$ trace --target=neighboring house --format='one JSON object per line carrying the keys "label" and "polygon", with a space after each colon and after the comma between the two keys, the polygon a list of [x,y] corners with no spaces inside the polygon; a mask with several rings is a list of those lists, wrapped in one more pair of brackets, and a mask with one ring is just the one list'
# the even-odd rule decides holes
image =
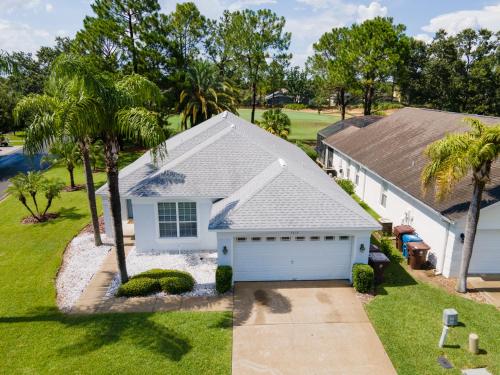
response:
{"label": "neighboring house", "polygon": [[276,92],[269,94],[265,96],[265,104],[271,106],[278,105],[282,105],[294,103],[294,98],[289,95],[285,92],[281,91],[276,91]]}
{"label": "neighboring house", "polygon": [[[471,183],[466,179],[458,184],[450,198],[441,202],[437,202],[432,191],[424,195],[421,188],[420,174],[427,161],[424,152],[426,146],[452,132],[462,132],[469,129],[469,125],[462,120],[466,117],[475,117],[488,124],[500,124],[500,118],[468,115],[441,111],[412,108],[404,108],[365,127],[351,126],[343,126],[341,131],[334,131],[321,141],[325,147],[322,158],[324,164],[330,163],[338,172],[339,177],[351,179],[355,184],[357,195],[383,217],[392,221],[394,225],[403,224],[412,225],[418,233],[432,248],[428,258],[436,267],[437,271],[448,277],[457,275],[460,263],[466,215],[471,195]],[[493,273],[500,273],[500,162],[495,162],[491,171],[492,182],[488,184],[483,196],[481,214],[470,267],[470,274]],[[328,128],[319,132],[322,134],[329,134]]]}
{"label": "neighboring house", "polygon": [[[161,166],[155,166],[149,152],[120,172],[120,190],[124,223],[134,227],[137,252],[186,251],[218,250],[218,263],[233,266],[234,281],[267,280],[350,279],[353,263],[367,263],[371,230],[380,229],[379,225],[331,179],[299,148],[228,112],[224,112],[166,141],[168,157]],[[113,233],[106,185],[97,192],[102,196],[106,231],[108,235]]]}

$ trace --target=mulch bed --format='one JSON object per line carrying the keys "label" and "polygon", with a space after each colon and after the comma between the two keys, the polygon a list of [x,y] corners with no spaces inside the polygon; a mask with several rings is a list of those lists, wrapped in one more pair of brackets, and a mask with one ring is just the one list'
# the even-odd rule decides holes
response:
{"label": "mulch bed", "polygon": [[49,221],[59,217],[59,213],[48,213],[39,221],[31,216],[23,218],[21,221],[22,224],[36,224]]}
{"label": "mulch bed", "polygon": [[[82,229],[82,231],[78,234],[90,233],[94,233],[92,223],[90,223]],[[102,216],[100,216],[98,220],[99,222],[99,230],[102,235],[104,232],[104,217]]]}
{"label": "mulch bed", "polygon": [[73,188],[70,186],[65,186],[62,190],[65,192],[71,192],[83,190],[85,189],[85,185],[83,184],[78,184],[80,185],[75,185],[75,187]]}

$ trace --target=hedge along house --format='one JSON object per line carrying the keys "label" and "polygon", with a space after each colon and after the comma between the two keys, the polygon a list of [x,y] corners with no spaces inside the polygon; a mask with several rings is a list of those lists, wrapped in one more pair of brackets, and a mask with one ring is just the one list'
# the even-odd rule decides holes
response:
{"label": "hedge along house", "polygon": [[[119,181],[124,224],[135,232],[136,251],[143,252],[218,250],[218,264],[233,266],[234,281],[267,280],[350,279],[353,263],[367,263],[370,233],[381,227],[311,160],[301,149],[228,112],[224,112],[166,141],[168,156],[161,166],[154,165],[150,151],[120,172]],[[102,196],[106,234],[113,234],[107,190],[104,185],[97,193]]]}
{"label": "hedge along house", "polygon": [[[451,198],[437,203],[431,190],[425,196],[421,189],[420,175],[427,161],[424,152],[426,146],[452,132],[462,132],[469,129],[469,125],[462,120],[466,117],[475,117],[487,124],[500,124],[500,118],[468,115],[432,110],[412,108],[404,108],[365,127],[347,126],[320,141],[324,146],[323,164],[330,160],[339,177],[351,179],[355,184],[357,195],[383,217],[390,220],[395,224],[408,224],[413,226],[419,234],[432,248],[428,260],[434,264],[437,271],[447,277],[456,276],[460,265],[465,219],[472,192],[471,183],[465,179],[457,185]],[[473,274],[500,273],[500,163],[495,161],[491,173],[491,182],[484,190],[480,219],[469,272]]]}

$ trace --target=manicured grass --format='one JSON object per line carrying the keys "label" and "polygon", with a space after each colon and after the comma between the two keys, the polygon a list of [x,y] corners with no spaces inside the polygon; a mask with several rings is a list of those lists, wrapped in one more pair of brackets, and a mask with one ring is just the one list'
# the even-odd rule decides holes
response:
{"label": "manicured grass", "polygon": [[366,203],[359,198],[356,194],[352,194],[351,196],[361,207],[365,209],[365,211],[371,215],[374,219],[378,221],[379,220],[381,216],[376,212]]}
{"label": "manicured grass", "polygon": [[[392,263],[385,273],[386,282],[378,288],[377,297],[366,306],[368,314],[380,338],[398,373],[402,375],[461,374],[460,369],[482,367],[487,367],[492,374],[500,374],[500,312],[490,305],[480,304],[458,296],[451,295],[444,291],[433,286],[415,281],[399,263]],[[437,348],[442,328],[442,311],[446,308],[455,308],[459,314],[460,325],[451,329],[444,348]],[[481,354],[473,355],[467,351],[468,335],[473,332],[479,334]],[[438,365],[437,360],[442,354],[455,366],[453,370],[445,370]]]}
{"label": "manicured grass", "polygon": [[[340,120],[340,116],[335,116],[327,114],[323,114],[319,115],[314,112],[305,112],[289,110],[284,109],[283,111],[291,118],[291,128],[289,140],[294,141],[294,140],[307,141],[311,142],[316,140],[318,131],[335,122]],[[175,115],[170,117],[169,118],[170,128],[176,132],[180,130],[180,115]],[[251,109],[246,108],[237,109],[239,116],[249,121],[251,117]],[[262,113],[266,110],[262,109],[256,109],[256,119],[260,120]]]}
{"label": "manicured grass", "polygon": [[[24,225],[19,222],[27,214],[21,204],[10,196],[0,202],[1,221],[0,228],[0,333],[0,373],[66,374],[71,373],[92,374],[140,373],[203,374],[229,374],[231,367],[231,317],[229,313],[191,313],[185,312],[145,314],[109,314],[85,316],[70,316],[59,313],[56,308],[54,280],[66,245],[90,220],[84,191],[62,193],[62,197],[54,202],[51,212],[60,212],[61,217],[45,223],[33,225]],[[55,167],[46,172],[48,177],[56,177],[67,180],[67,173],[63,168]],[[126,164],[136,157],[137,153],[122,157],[122,163]],[[95,182],[100,185],[105,181],[104,173],[98,173]],[[76,174],[76,182],[80,184],[84,182],[80,167]]]}
{"label": "manicured grass", "polygon": [[[335,116],[324,114],[319,115],[314,112],[305,112],[289,110],[284,109],[283,112],[289,116],[291,121],[291,128],[289,138],[289,140],[314,141],[317,139],[317,132],[329,125],[341,119],[340,116]],[[249,121],[251,117],[251,109],[242,108],[238,110],[240,116]],[[260,109],[256,109],[256,119],[260,120],[262,113],[266,110]]]}
{"label": "manicured grass", "polygon": [[17,131],[15,135],[12,133],[8,133],[5,135],[9,138],[11,145],[15,146],[19,145],[23,145],[24,143],[25,134],[24,131]]}

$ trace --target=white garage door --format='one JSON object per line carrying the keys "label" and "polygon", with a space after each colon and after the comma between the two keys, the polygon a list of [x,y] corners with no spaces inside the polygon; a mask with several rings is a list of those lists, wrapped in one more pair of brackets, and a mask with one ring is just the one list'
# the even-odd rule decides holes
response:
{"label": "white garage door", "polygon": [[469,273],[500,273],[500,230],[479,230],[476,235],[473,253],[469,270]]}
{"label": "white garage door", "polygon": [[347,279],[350,275],[351,249],[351,237],[345,236],[285,236],[272,237],[258,236],[235,237],[234,264],[234,281],[285,280]]}

